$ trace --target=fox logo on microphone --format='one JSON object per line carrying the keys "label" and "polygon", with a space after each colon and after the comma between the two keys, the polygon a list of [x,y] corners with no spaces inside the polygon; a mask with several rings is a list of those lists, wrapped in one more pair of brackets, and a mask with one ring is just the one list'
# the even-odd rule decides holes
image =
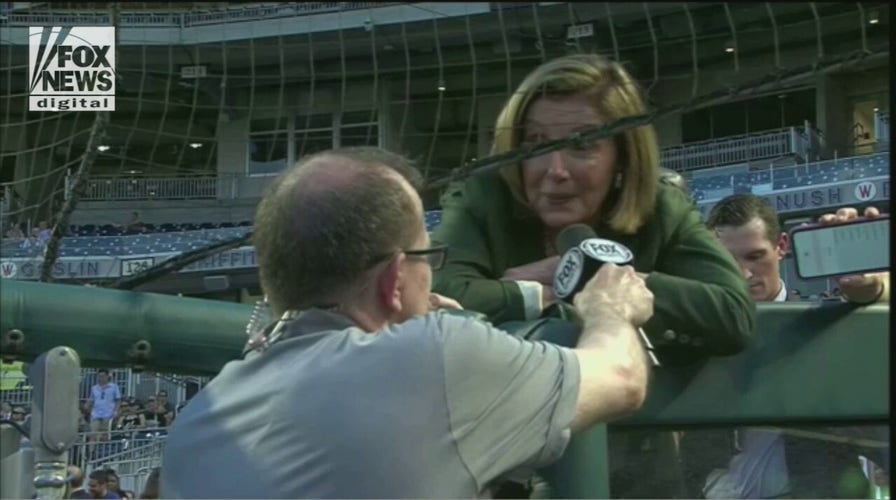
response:
{"label": "fox logo on microphone", "polygon": [[92,27],[29,27],[29,111],[115,111],[115,26]]}
{"label": "fox logo on microphone", "polygon": [[630,249],[619,243],[609,240],[597,238],[592,238],[586,240],[581,243],[580,248],[586,255],[603,262],[608,262],[620,265],[627,264],[631,262],[633,258],[633,254]]}
{"label": "fox logo on microphone", "polygon": [[554,277],[554,292],[557,297],[561,298],[565,298],[573,294],[576,290],[579,284],[584,265],[584,257],[581,250],[574,248],[566,252],[558,263],[557,270]]}

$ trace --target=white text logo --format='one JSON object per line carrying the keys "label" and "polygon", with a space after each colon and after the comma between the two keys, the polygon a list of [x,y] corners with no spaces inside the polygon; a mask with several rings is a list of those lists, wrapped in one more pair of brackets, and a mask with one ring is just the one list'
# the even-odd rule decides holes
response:
{"label": "white text logo", "polygon": [[29,27],[29,111],[115,111],[115,27],[82,27]]}

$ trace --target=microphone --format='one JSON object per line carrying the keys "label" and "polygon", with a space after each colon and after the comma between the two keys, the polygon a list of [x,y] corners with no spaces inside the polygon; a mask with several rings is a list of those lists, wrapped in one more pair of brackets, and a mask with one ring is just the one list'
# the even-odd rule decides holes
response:
{"label": "microphone", "polygon": [[38,499],[51,498],[62,498],[65,490],[68,461],[67,451],[77,438],[78,428],[78,392],[81,364],[77,353],[70,348],[59,346],[40,355],[31,367],[30,376],[33,386],[31,432],[31,441],[34,451],[34,485]]}
{"label": "microphone", "polygon": [[[562,253],[554,278],[554,295],[565,302],[572,303],[573,298],[598,271],[603,264],[608,262],[619,265],[629,264],[633,259],[633,253],[625,246],[615,241],[599,238],[590,226],[583,224],[574,224],[563,229],[558,236],[556,246]],[[653,366],[661,366],[653,351],[653,346],[641,327],[637,329]]]}

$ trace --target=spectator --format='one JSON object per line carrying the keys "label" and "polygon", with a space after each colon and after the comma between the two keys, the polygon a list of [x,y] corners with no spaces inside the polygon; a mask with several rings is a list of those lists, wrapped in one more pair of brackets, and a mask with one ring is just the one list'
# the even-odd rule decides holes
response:
{"label": "spectator", "polygon": [[[148,424],[151,422],[155,422],[155,410],[156,396],[149,396],[146,400],[145,404],[142,405],[145,419]],[[155,426],[155,423],[151,424]]]}
{"label": "spectator", "polygon": [[[788,252],[790,244],[788,234],[782,231],[775,210],[761,197],[750,194],[738,194],[721,199],[712,209],[707,219],[708,227],[713,230],[738,263],[747,282],[753,299],[759,302],[782,302],[790,296],[780,275],[780,262]],[[785,440],[781,430],[748,428],[734,430],[733,438],[735,453],[726,467],[713,471],[707,479],[702,491],[706,498],[777,498],[793,494],[793,482],[785,448]],[[857,292],[864,301],[875,296],[874,287],[865,286]],[[811,496],[834,494],[836,487],[815,489]],[[853,214],[854,209],[841,209],[838,213]],[[825,223],[834,223],[828,216],[821,216]],[[875,212],[868,212],[868,216],[877,216]],[[812,455],[824,455],[823,451]],[[858,277],[852,282],[861,282]]]}
{"label": "spectator", "polygon": [[12,416],[12,404],[7,401],[3,401],[0,405],[0,420],[10,420]]}
{"label": "spectator", "polygon": [[130,233],[131,232],[144,232],[146,227],[144,223],[140,220],[138,212],[133,212],[131,220],[125,225],[125,230]]}
{"label": "spectator", "polygon": [[797,289],[793,289],[788,292],[788,300],[795,301],[797,301],[802,300],[802,296],[800,291]]}
{"label": "spectator", "polygon": [[52,234],[52,230],[49,226],[48,221],[40,221],[39,224],[37,235],[38,242],[40,246],[45,246],[51,238]]}
{"label": "spectator", "polygon": [[11,412],[11,421],[21,425],[25,423],[27,414],[27,410],[22,406],[15,406]]}
{"label": "spectator", "polygon": [[25,249],[35,249],[39,248],[43,246],[39,237],[40,229],[35,227],[36,228],[32,228],[31,235],[30,237],[26,238],[21,241],[20,248]]}
{"label": "spectator", "polygon": [[[90,397],[88,401],[88,408],[90,412],[90,418],[89,423],[90,431],[89,444],[99,439],[101,441],[108,441],[113,418],[118,414],[121,397],[120,389],[115,383],[110,381],[108,369],[102,368],[97,371],[97,378],[98,382],[91,387]],[[92,444],[89,448],[90,453],[94,452]]]}
{"label": "spectator", "polygon": [[102,469],[96,469],[88,475],[88,491],[92,499],[121,499],[120,495],[108,489],[108,475],[106,470]]}
{"label": "spectator", "polygon": [[130,401],[122,401],[119,408],[119,414],[115,421],[113,428],[118,431],[135,430],[146,428],[145,416],[141,413],[136,412]]}
{"label": "spectator", "polygon": [[[435,309],[459,307],[454,301],[430,292],[432,270],[444,262],[445,247],[432,247],[425,226],[422,202],[415,190],[423,182],[404,158],[376,148],[361,147],[319,153],[303,159],[280,175],[258,206],[254,235],[261,283],[278,323],[269,342],[228,365],[186,405],[169,434],[162,459],[161,498],[358,498],[471,498],[486,495],[498,479],[546,465],[561,456],[570,435],[595,423],[631,413],[643,404],[648,364],[635,328],[651,315],[652,298],[643,281],[630,266],[604,265],[575,299],[583,325],[577,349],[521,340],[474,318],[452,315]],[[251,467],[251,480],[243,473]]]}
{"label": "spectator", "polygon": [[14,242],[20,242],[24,240],[24,234],[20,227],[19,223],[12,223],[6,233],[6,238],[10,239]]}
{"label": "spectator", "polygon": [[165,413],[174,411],[174,405],[168,399],[168,394],[166,390],[160,390],[156,396],[156,405],[157,411],[161,413]]}
{"label": "spectator", "polygon": [[116,494],[123,499],[129,499],[133,500],[134,496],[133,492],[120,489],[120,480],[115,470],[110,468],[104,469],[107,474],[107,490]]}
{"label": "spectator", "polygon": [[67,498],[74,499],[87,499],[92,498],[91,494],[83,488],[84,478],[83,472],[80,467],[73,465],[69,465],[67,469],[69,489],[71,489]]}
{"label": "spectator", "polygon": [[[719,201],[712,209],[707,219],[707,224],[738,263],[754,300],[758,302],[784,302],[789,296],[780,274],[780,263],[789,250],[789,236],[781,230],[777,215],[772,208],[763,198],[753,195],[733,195]],[[765,429],[741,428],[734,431],[733,440],[734,455],[726,468],[720,468],[711,472],[702,488],[705,498],[779,498],[790,494],[790,480],[785,454],[784,440],[780,431]]]}
{"label": "spectator", "polygon": [[164,410],[159,408],[157,398],[151,395],[147,400],[147,401],[144,413],[146,423],[148,427],[166,427],[167,423]]}
{"label": "spectator", "polygon": [[151,500],[155,500],[159,498],[159,479],[161,468],[157,467],[152,469],[146,480],[142,493],[140,495],[140,499]]}

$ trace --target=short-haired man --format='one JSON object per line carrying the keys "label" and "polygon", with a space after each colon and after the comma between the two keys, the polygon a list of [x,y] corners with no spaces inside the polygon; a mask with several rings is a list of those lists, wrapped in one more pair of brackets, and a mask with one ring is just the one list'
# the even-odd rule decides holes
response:
{"label": "short-haired man", "polygon": [[[432,247],[425,227],[419,176],[403,157],[375,148],[348,148],[308,156],[278,177],[258,208],[254,231],[261,283],[275,316],[282,319],[268,329],[268,341],[238,361],[233,361],[184,408],[168,438],[162,462],[160,497],[295,498],[471,498],[486,494],[496,482],[544,466],[561,456],[571,432],[635,411],[646,394],[647,364],[635,327],[652,315],[652,295],[630,266],[605,265],[574,300],[584,323],[576,349],[522,340],[477,320],[435,310],[457,304],[431,292],[432,268],[442,265],[445,247]],[[215,477],[211,482],[196,481],[196,477]]]}
{"label": "short-haired man", "polygon": [[[780,263],[789,251],[789,236],[781,230],[777,214],[764,198],[750,194],[737,194],[722,199],[712,208],[706,223],[734,257],[747,280],[752,298],[758,302],[782,302],[788,300],[800,300],[789,296],[785,285],[780,276]],[[726,470],[720,470],[711,475],[703,492],[706,498],[778,498],[792,493],[783,437],[780,432],[769,429],[740,428],[736,430],[734,436],[735,446],[738,452],[731,460]],[[888,273],[846,277],[838,279],[844,299],[868,304],[877,300],[888,300]],[[825,214],[818,220],[824,224],[842,223],[857,218],[857,211],[852,208],[842,208],[835,214]],[[878,217],[879,211],[870,206],[865,212],[865,217]]]}
{"label": "short-haired man", "polygon": [[[753,299],[757,301],[784,301],[788,295],[780,274],[780,263],[789,251],[789,238],[786,232],[782,233],[777,214],[764,198],[750,194],[739,194],[724,198],[713,207],[707,219],[707,224],[716,234],[738,262],[748,282]],[[858,303],[867,303],[889,300],[889,272],[841,277],[837,279],[841,295],[845,300]],[[823,224],[833,224],[849,222],[859,216],[855,208],[845,207],[832,214],[825,214],[817,220]],[[867,207],[864,213],[865,217],[874,218],[881,214],[875,207]]]}
{"label": "short-haired man", "polygon": [[102,469],[96,469],[88,475],[88,491],[92,499],[118,499],[122,498],[118,494],[113,492],[108,489],[108,474],[106,470]]}
{"label": "short-haired man", "polygon": [[87,402],[87,408],[90,413],[90,435],[88,440],[91,444],[89,448],[91,454],[93,447],[92,443],[98,439],[102,441],[108,441],[113,419],[118,414],[121,397],[120,389],[115,383],[111,382],[108,370],[101,367],[97,372],[97,383],[91,387],[90,396]]}

